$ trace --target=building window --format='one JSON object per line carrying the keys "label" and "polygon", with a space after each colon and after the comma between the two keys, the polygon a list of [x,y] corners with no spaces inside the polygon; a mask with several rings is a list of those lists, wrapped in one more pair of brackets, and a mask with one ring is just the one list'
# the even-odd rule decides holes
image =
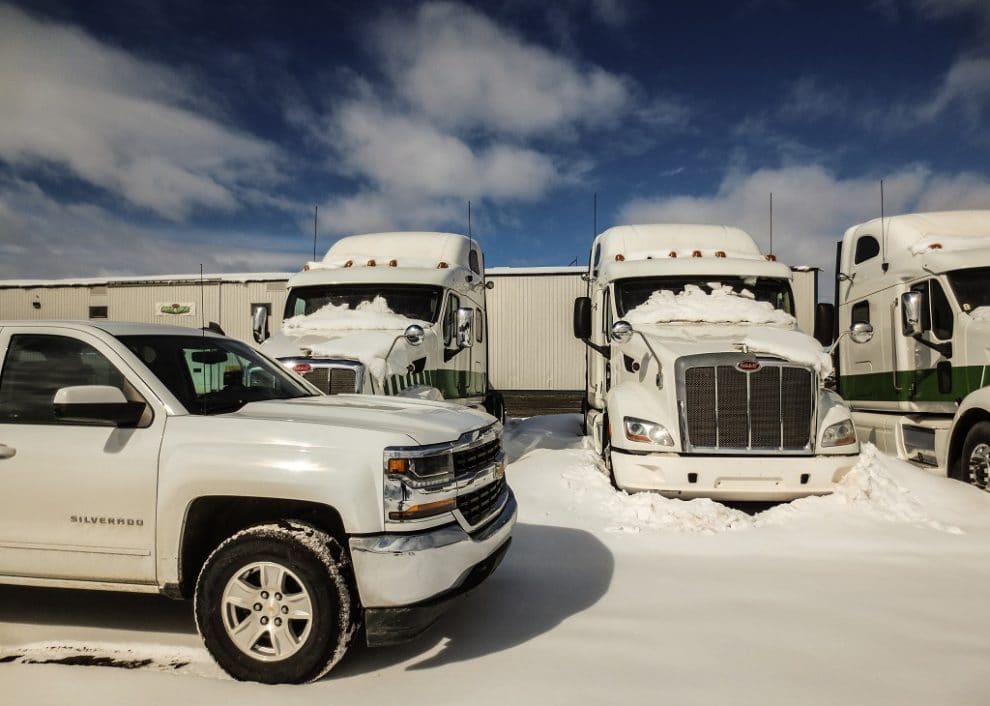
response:
{"label": "building window", "polygon": [[104,319],[108,318],[108,306],[102,305],[104,306],[89,306],[89,319]]}

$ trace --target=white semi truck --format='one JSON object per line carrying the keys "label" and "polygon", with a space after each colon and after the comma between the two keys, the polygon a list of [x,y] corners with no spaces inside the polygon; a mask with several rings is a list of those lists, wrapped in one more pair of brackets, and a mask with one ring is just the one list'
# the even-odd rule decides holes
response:
{"label": "white semi truck", "polygon": [[587,279],[588,295],[575,300],[574,333],[588,345],[585,426],[616,487],[629,491],[650,490],[678,498],[708,497],[727,500],[781,500],[830,492],[855,462],[859,447],[846,404],[822,384],[832,368],[828,357],[814,339],[796,329],[790,268],[761,253],[751,237],[741,230],[723,226],[662,224],[617,226],[602,233],[593,242]]}
{"label": "white semi truck", "polygon": [[267,340],[267,322],[262,309],[254,323],[254,336],[264,349],[328,394],[351,392],[407,396],[433,392],[433,396],[483,409],[504,420],[504,400],[489,386],[486,291],[483,254],[478,242],[464,235],[430,232],[393,232],[348,236],[336,242],[321,261],[308,264],[305,270],[290,278],[282,330]]}
{"label": "white semi truck", "polygon": [[884,451],[946,475],[990,488],[990,334],[990,211],[959,211],[900,215],[871,221],[847,229],[840,244],[836,288],[839,330],[869,324],[874,335],[860,342],[842,340],[838,347],[839,391],[853,409],[853,418],[861,437]]}

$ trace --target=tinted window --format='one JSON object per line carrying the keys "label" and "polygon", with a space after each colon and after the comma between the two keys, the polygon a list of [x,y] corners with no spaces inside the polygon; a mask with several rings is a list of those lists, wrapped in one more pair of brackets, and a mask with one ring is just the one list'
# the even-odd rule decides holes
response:
{"label": "tinted window", "polygon": [[452,344],[457,327],[456,324],[456,312],[460,305],[459,297],[455,294],[451,293],[448,299],[448,304],[443,323],[443,334],[445,346],[448,346]]}
{"label": "tinted window", "polygon": [[700,276],[692,277],[660,277],[620,280],[615,286],[615,301],[617,314],[621,319],[632,309],[645,302],[655,291],[666,290],[677,294],[682,292],[687,285],[693,285],[708,293],[712,292],[713,286],[729,286],[737,293],[747,290],[753,294],[756,300],[768,302],[775,308],[794,315],[793,297],[788,280],[772,278],[744,278],[729,276]]}
{"label": "tinted window", "polygon": [[851,311],[851,322],[854,323],[862,322],[871,323],[869,302],[864,300],[853,305]]}
{"label": "tinted window", "polygon": [[475,309],[475,323],[476,339],[479,343],[483,342],[484,318],[480,309]]}
{"label": "tinted window", "polygon": [[876,238],[870,235],[860,236],[856,243],[856,250],[854,260],[855,264],[861,263],[878,255],[880,251],[880,245]]}
{"label": "tinted window", "polygon": [[234,339],[200,336],[124,336],[119,338],[159,379],[191,414],[214,414],[233,411],[250,402],[277,399],[289,399],[313,394],[280,366],[270,361],[248,346]]}
{"label": "tinted window", "polygon": [[86,385],[106,385],[120,388],[128,398],[135,399],[135,394],[120,372],[97,350],[85,342],[70,337],[47,335],[14,335],[11,339],[0,377],[0,422],[45,424],[66,423],[56,419],[54,413],[54,397],[59,388]]}
{"label": "tinted window", "polygon": [[955,271],[948,273],[947,277],[951,288],[961,309],[965,312],[970,312],[980,307],[990,306],[990,289],[987,285],[990,280],[990,268],[982,267]]}
{"label": "tinted window", "polygon": [[352,311],[365,303],[370,303],[378,297],[383,298],[389,310],[405,317],[431,323],[436,322],[439,312],[442,299],[442,289],[438,287],[415,285],[395,285],[370,284],[366,285],[319,285],[293,288],[289,293],[283,318],[312,314],[330,304],[336,307],[345,306]]}
{"label": "tinted window", "polygon": [[481,268],[480,259],[477,251],[472,249],[469,253],[469,265],[471,270],[479,275],[481,272]]}
{"label": "tinted window", "polygon": [[932,333],[940,340],[951,340],[953,329],[953,312],[947,296],[938,280],[930,280],[930,293],[931,311]]}

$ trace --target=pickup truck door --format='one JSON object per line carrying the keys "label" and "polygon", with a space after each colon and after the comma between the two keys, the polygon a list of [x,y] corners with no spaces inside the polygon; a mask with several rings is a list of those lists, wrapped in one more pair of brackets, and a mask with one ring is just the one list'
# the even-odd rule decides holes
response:
{"label": "pickup truck door", "polygon": [[[53,325],[49,327],[6,327],[0,330],[0,563],[0,575],[137,583],[154,583],[157,469],[166,416],[160,403],[120,355],[96,335]],[[144,401],[149,405],[138,427],[128,429],[69,422],[55,418],[52,400],[57,389],[77,385],[111,385],[121,388],[128,399]]]}

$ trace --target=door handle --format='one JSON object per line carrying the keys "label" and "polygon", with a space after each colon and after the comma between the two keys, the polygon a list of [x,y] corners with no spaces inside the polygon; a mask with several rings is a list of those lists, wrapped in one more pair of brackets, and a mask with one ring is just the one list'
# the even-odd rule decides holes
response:
{"label": "door handle", "polygon": [[0,459],[5,459],[13,457],[16,453],[16,449],[10,446],[0,444]]}

